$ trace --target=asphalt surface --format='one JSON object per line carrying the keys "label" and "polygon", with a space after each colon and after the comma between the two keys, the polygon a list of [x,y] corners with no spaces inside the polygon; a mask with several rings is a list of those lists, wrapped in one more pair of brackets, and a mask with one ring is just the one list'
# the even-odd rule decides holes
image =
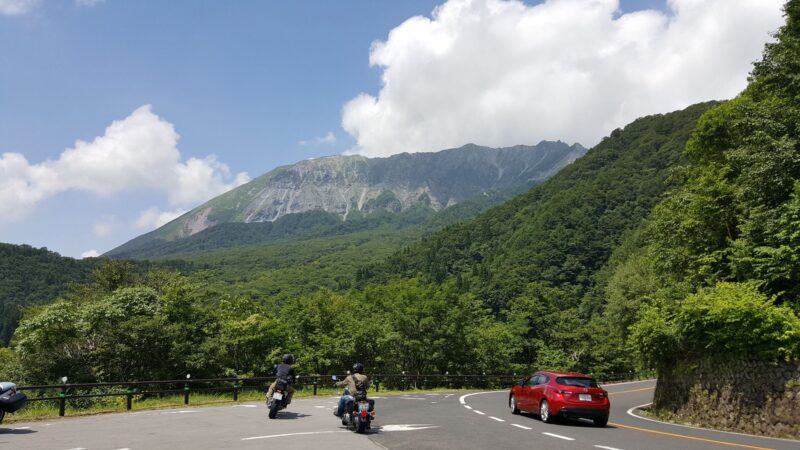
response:
{"label": "asphalt surface", "polygon": [[698,429],[654,422],[629,414],[629,410],[651,401],[655,381],[646,381],[606,386],[611,395],[612,411],[609,426],[597,429],[588,421],[563,421],[553,424],[545,424],[532,414],[512,415],[507,406],[508,391],[427,394],[384,397],[375,395],[377,418],[369,435],[358,435],[344,428],[331,413],[336,399],[331,397],[298,399],[275,420],[267,420],[264,403],[114,414],[22,424],[0,425],[0,449],[59,450],[130,449],[259,449],[266,448],[297,449],[314,448],[337,449],[441,449],[532,448],[560,450],[603,449],[607,450],[662,449],[800,449],[800,441],[780,440]]}

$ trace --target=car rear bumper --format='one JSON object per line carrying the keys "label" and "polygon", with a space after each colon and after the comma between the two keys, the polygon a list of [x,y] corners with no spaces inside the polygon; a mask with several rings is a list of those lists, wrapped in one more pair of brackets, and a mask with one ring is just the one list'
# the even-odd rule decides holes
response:
{"label": "car rear bumper", "polygon": [[561,417],[570,418],[590,418],[588,419],[607,417],[609,416],[609,409],[580,408],[574,407],[563,407],[556,415]]}

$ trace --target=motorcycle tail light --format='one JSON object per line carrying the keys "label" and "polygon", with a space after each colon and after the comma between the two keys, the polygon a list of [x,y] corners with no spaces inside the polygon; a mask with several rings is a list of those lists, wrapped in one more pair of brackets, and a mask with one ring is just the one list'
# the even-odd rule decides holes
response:
{"label": "motorcycle tail light", "polygon": [[361,415],[363,416],[361,417],[367,417],[368,412],[366,411],[362,411]]}

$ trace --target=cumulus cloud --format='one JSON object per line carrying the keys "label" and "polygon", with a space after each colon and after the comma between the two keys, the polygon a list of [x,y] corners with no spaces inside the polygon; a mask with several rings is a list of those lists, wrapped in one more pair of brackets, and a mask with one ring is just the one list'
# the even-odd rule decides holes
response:
{"label": "cumulus cloud", "polygon": [[135,228],[151,230],[162,226],[187,212],[186,210],[180,208],[173,211],[162,211],[156,207],[152,207],[142,211],[139,217],[134,224]]}
{"label": "cumulus cloud", "polygon": [[22,15],[31,12],[38,4],[39,0],[0,0],[0,15]]}
{"label": "cumulus cloud", "polygon": [[83,258],[96,257],[100,256],[99,252],[96,250],[92,249],[81,253],[80,257],[81,259]]}
{"label": "cumulus cloud", "polygon": [[102,3],[106,1],[104,0],[75,0],[76,5],[81,6],[88,7],[92,7],[98,4],[98,3]]}
{"label": "cumulus cloud", "polygon": [[302,146],[315,145],[313,146],[320,145],[334,145],[337,141],[336,137],[332,131],[330,131],[324,136],[318,137],[308,140],[302,140],[297,143]]}
{"label": "cumulus cloud", "polygon": [[113,215],[100,221],[95,222],[93,226],[93,232],[96,237],[100,238],[104,238],[108,237],[112,235],[116,227],[116,219]]}
{"label": "cumulus cloud", "polygon": [[602,136],[640,116],[679,109],[696,102],[733,97],[744,88],[752,61],[757,60],[771,33],[782,24],[782,0],[668,0],[669,14],[654,9],[620,14],[619,0],[549,0],[534,6],[515,0],[450,0],[435,9],[430,17],[412,17],[391,31],[385,41],[372,43],[370,65],[382,69],[382,85],[377,96],[362,93],[343,106],[342,126],[358,142],[351,152],[378,157],[405,151],[431,151],[472,142],[500,147],[554,138],[593,146]]}
{"label": "cumulus cloud", "polygon": [[65,150],[58,159],[32,164],[20,153],[5,153],[0,156],[0,207],[4,212],[0,220],[9,222],[19,220],[32,210],[39,201],[69,190],[83,191],[107,197],[123,191],[148,189],[164,193],[173,205],[191,205],[208,199],[249,181],[247,173],[232,174],[229,167],[212,156],[182,160],[177,144],[179,137],[172,124],[154,114],[150,105],[143,105],[124,119],[115,121],[107,127],[104,134],[89,142],[78,140],[73,147]]}

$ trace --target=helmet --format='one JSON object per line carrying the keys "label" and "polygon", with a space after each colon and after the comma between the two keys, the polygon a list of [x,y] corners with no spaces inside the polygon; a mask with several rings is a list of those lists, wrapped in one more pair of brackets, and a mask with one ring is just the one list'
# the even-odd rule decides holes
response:
{"label": "helmet", "polygon": [[294,356],[290,353],[286,353],[288,354],[284,354],[282,358],[283,362],[283,363],[291,365],[294,361]]}
{"label": "helmet", "polygon": [[352,367],[352,372],[355,373],[359,373],[363,374],[364,370],[364,368],[363,364],[356,362],[358,363],[354,363]]}

